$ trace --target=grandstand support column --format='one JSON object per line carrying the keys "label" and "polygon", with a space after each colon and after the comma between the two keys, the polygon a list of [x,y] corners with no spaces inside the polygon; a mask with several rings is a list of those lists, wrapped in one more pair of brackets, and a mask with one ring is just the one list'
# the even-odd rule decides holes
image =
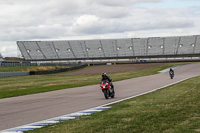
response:
{"label": "grandstand support column", "polygon": [[[19,48],[18,46],[17,48],[17,57],[20,58],[20,54],[18,53],[20,53]],[[0,57],[1,59],[1,55],[0,53]]]}
{"label": "grandstand support column", "polygon": [[27,52],[27,49],[24,43],[22,42],[23,45],[26,50],[27,53],[29,56],[31,60],[32,58],[29,53],[30,52]]}
{"label": "grandstand support column", "polygon": [[116,57],[118,57],[118,52],[120,49],[119,47],[118,49],[117,40],[115,40],[116,52]]}
{"label": "grandstand support column", "polygon": [[198,35],[196,35],[195,38],[193,50],[193,55],[195,52],[196,45],[197,43],[197,39]]}
{"label": "grandstand support column", "polygon": [[38,43],[37,41],[36,43],[38,47],[45,59],[47,59],[47,58],[43,52],[41,48]]}
{"label": "grandstand support column", "polygon": [[54,42],[52,40],[53,49],[54,47],[54,52],[55,52],[58,59],[60,59],[59,54],[58,56],[58,51],[56,51],[56,48]]}
{"label": "grandstand support column", "polygon": [[86,46],[86,42],[84,40],[84,45],[86,53],[87,58],[89,59],[89,55],[88,52],[89,50]]}
{"label": "grandstand support column", "polygon": [[18,41],[17,43],[18,49],[21,54],[21,55],[24,59],[24,56],[20,48],[19,49]]}
{"label": "grandstand support column", "polygon": [[135,52],[134,47],[133,38],[131,38],[132,47],[133,57],[135,56]]}
{"label": "grandstand support column", "polygon": [[179,37],[179,40],[176,48],[176,52],[175,55],[179,54],[178,53],[178,50],[180,45],[181,39],[181,37]]}
{"label": "grandstand support column", "polygon": [[0,65],[1,67],[1,62],[4,61],[3,57],[0,52]]}
{"label": "grandstand support column", "polygon": [[165,53],[165,38],[163,38],[163,56]]}
{"label": "grandstand support column", "polygon": [[115,51],[115,47],[112,41],[112,46],[113,58],[116,53]]}
{"label": "grandstand support column", "polygon": [[148,47],[150,38],[147,39],[146,51],[146,55],[148,55]]}
{"label": "grandstand support column", "polygon": [[68,43],[70,47],[71,51],[74,56],[75,59],[76,57],[76,56],[73,50],[69,41],[68,42]]}
{"label": "grandstand support column", "polygon": [[101,39],[100,41],[101,47],[103,49],[101,49],[103,53],[103,54],[105,58],[105,53],[102,43]]}
{"label": "grandstand support column", "polygon": [[84,57],[86,58],[86,52],[84,51],[87,51],[83,49],[85,48],[82,43],[80,43]]}

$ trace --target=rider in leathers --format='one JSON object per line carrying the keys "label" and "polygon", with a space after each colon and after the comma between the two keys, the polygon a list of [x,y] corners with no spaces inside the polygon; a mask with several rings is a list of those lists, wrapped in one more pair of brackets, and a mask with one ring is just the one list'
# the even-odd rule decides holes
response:
{"label": "rider in leathers", "polygon": [[172,68],[170,68],[169,72],[170,73],[168,74],[173,73],[174,76],[174,72]]}
{"label": "rider in leathers", "polygon": [[171,78],[171,80],[174,76],[174,70],[171,68],[170,67],[169,74]]}
{"label": "rider in leathers", "polygon": [[108,80],[109,83],[114,93],[114,87],[112,83],[112,79],[108,76],[107,77],[106,73],[102,73],[102,77],[101,81]]}

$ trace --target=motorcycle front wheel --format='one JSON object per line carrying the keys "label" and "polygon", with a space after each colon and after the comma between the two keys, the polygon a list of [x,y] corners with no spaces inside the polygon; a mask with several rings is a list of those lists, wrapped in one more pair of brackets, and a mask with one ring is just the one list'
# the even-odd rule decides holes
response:
{"label": "motorcycle front wheel", "polygon": [[104,89],[103,92],[106,99],[110,98],[109,97],[109,91],[108,93],[109,90],[108,89]]}

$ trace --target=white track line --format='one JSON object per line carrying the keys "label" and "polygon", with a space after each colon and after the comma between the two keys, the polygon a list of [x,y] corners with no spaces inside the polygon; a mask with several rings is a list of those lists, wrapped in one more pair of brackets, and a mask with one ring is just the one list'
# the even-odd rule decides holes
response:
{"label": "white track line", "polygon": [[85,110],[84,110],[77,112],[61,116],[53,118],[46,120],[41,121],[29,124],[17,127],[0,131],[0,133],[23,133],[25,131],[32,130],[38,128],[44,127],[45,126],[50,125],[63,121],[68,121],[66,120],[76,119],[74,118],[87,115],[91,115],[93,113],[100,112],[107,109],[112,108],[110,107],[96,107],[94,108],[89,109]]}

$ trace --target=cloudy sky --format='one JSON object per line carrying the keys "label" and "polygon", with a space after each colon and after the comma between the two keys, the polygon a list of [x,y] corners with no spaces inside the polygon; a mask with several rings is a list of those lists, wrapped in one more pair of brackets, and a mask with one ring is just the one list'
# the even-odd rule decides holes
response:
{"label": "cloudy sky", "polygon": [[18,56],[19,54],[17,47],[16,41],[39,40],[76,40],[85,39],[128,38],[155,37],[170,36],[193,35],[200,35],[200,0],[0,0],[0,53],[5,57]]}

